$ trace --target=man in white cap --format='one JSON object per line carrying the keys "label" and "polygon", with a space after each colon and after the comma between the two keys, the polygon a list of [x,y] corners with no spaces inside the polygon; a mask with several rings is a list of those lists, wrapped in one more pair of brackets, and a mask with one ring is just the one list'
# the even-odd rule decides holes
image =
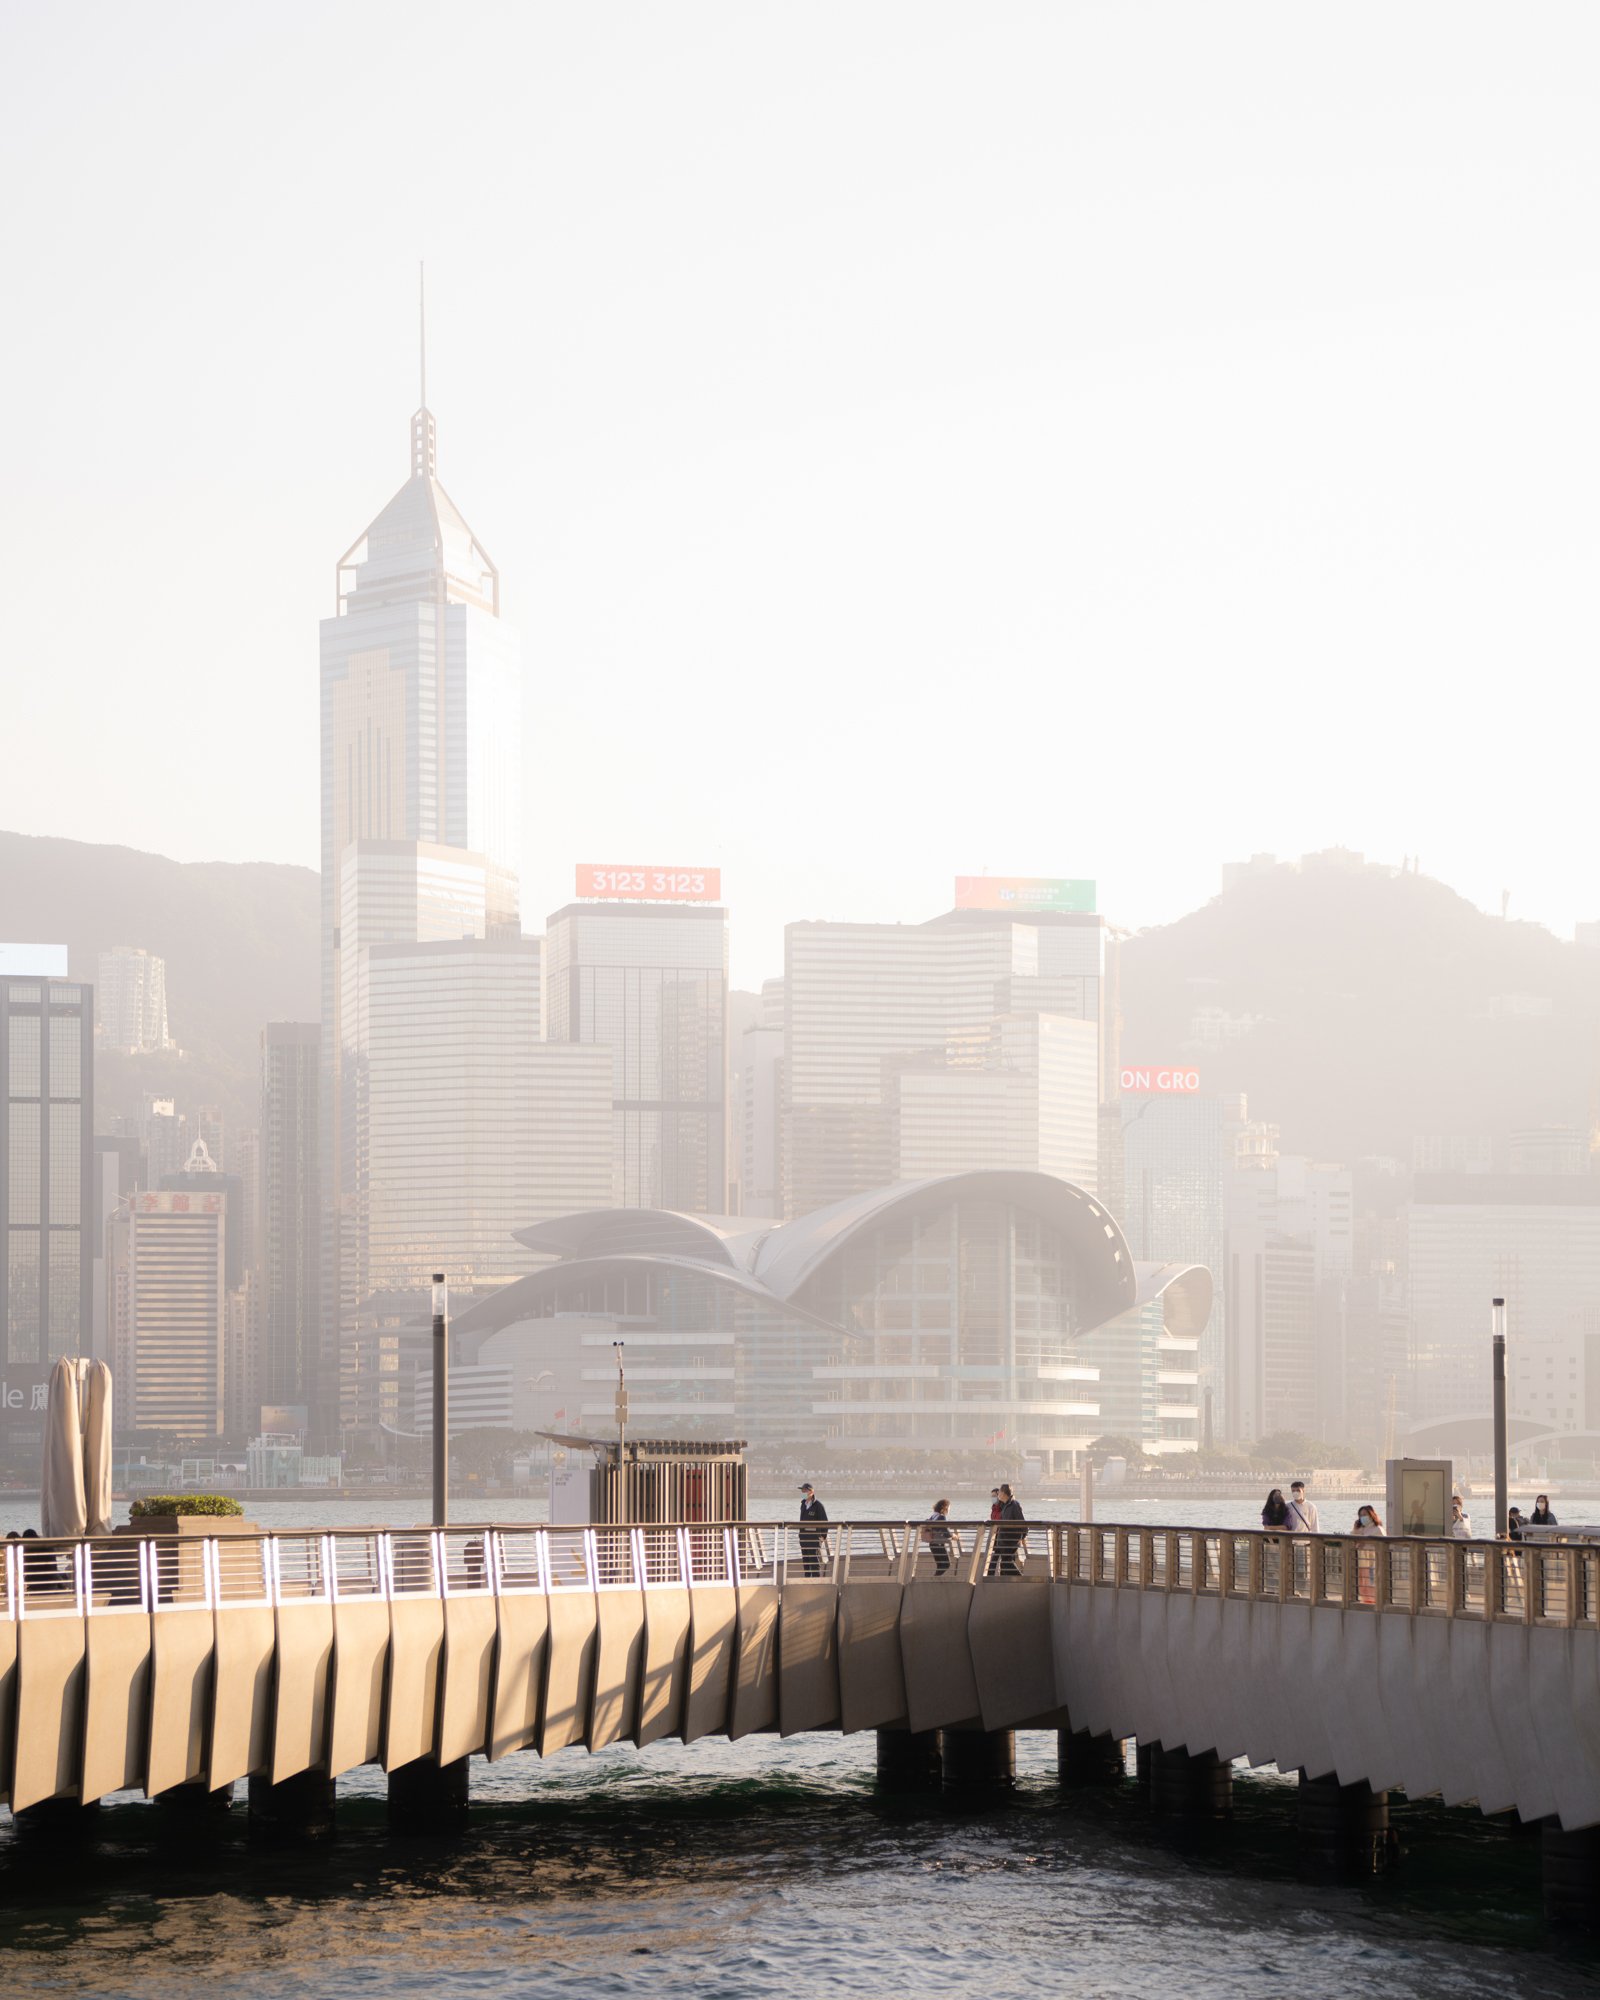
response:
{"label": "man in white cap", "polygon": [[816,1498],[813,1485],[807,1481],[799,1489],[801,1495],[800,1520],[802,1524],[799,1535],[804,1575],[818,1578],[821,1574],[821,1557],[825,1542],[825,1529],[803,1525],[809,1523],[826,1522],[828,1518],[824,1505]]}

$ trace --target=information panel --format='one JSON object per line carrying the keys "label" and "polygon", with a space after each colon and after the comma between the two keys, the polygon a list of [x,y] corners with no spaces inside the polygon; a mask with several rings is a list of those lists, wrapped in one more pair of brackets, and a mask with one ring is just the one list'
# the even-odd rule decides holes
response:
{"label": "information panel", "polygon": [[960,909],[999,910],[1041,912],[1094,913],[1096,905],[1096,883],[1088,879],[979,877],[955,877],[955,908]]}
{"label": "information panel", "polygon": [[581,898],[714,903],[720,900],[720,870],[716,868],[692,868],[604,864],[578,864],[576,871],[576,895]]}

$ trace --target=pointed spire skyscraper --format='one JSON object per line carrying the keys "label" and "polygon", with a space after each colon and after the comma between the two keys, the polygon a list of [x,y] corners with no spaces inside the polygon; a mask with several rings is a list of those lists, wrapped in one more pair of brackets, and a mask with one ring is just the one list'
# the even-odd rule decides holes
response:
{"label": "pointed spire skyscraper", "polygon": [[316,1381],[305,1386],[315,1428],[325,1437],[338,1417],[338,1318],[346,1277],[340,1241],[344,1143],[339,1132],[341,1017],[339,937],[343,856],[358,841],[413,843],[469,851],[493,875],[495,922],[514,921],[521,854],[522,701],[519,651],[515,635],[500,617],[499,571],[438,479],[436,423],[427,403],[425,309],[419,286],[420,403],[411,420],[410,475],[336,566],[336,610],[322,623],[320,640],[321,736],[322,1184],[330,1220],[324,1267],[323,1341]]}

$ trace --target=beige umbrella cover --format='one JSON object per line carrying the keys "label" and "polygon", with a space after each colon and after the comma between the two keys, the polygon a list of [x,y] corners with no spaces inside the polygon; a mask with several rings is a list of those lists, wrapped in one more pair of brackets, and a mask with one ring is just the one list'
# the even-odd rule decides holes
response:
{"label": "beige umbrella cover", "polygon": [[111,1533],[112,1497],[112,1374],[104,1360],[85,1363],[86,1379],[84,1391],[83,1476],[87,1534],[102,1535]]}
{"label": "beige umbrella cover", "polygon": [[85,1532],[87,1518],[83,1472],[83,1435],[79,1394],[82,1364],[66,1356],[58,1360],[50,1376],[44,1440],[41,1486],[41,1532],[45,1537],[80,1536]]}

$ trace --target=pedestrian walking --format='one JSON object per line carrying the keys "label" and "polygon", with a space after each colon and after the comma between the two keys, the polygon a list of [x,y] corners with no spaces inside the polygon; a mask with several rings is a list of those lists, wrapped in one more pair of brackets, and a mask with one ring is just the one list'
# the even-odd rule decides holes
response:
{"label": "pedestrian walking", "polygon": [[988,1575],[1019,1575],[1026,1556],[1027,1529],[1024,1512],[1008,1483],[1003,1483],[998,1490],[1001,1502],[1001,1512],[992,1536],[992,1552],[988,1569]]}
{"label": "pedestrian walking", "polygon": [[1273,1529],[1285,1527],[1289,1518],[1289,1509],[1281,1488],[1273,1487],[1269,1492],[1261,1512],[1261,1523],[1264,1528]]}
{"label": "pedestrian walking", "polygon": [[811,1524],[824,1523],[828,1520],[826,1509],[816,1496],[814,1486],[808,1481],[799,1488],[801,1496],[799,1538],[804,1576],[820,1577],[827,1546],[825,1529]]}
{"label": "pedestrian walking", "polygon": [[1554,1527],[1558,1525],[1557,1519],[1550,1508],[1548,1495],[1542,1494],[1537,1496],[1534,1508],[1526,1520],[1526,1525],[1537,1527]]}
{"label": "pedestrian walking", "polygon": [[991,1489],[991,1501],[990,1518],[991,1522],[997,1521],[1001,1518],[1002,1510],[1001,1490],[998,1486]]}
{"label": "pedestrian walking", "polygon": [[953,1532],[948,1523],[949,1498],[941,1498],[935,1502],[933,1510],[922,1526],[920,1538],[931,1550],[936,1577],[944,1577],[951,1565],[950,1543]]}
{"label": "pedestrian walking", "polygon": [[[1375,1551],[1363,1549],[1356,1551],[1358,1598],[1361,1604],[1369,1606],[1375,1604],[1378,1557]],[[1358,1509],[1352,1532],[1357,1538],[1385,1537],[1386,1531],[1375,1507],[1364,1502]]]}
{"label": "pedestrian walking", "polygon": [[1308,1500],[1305,1481],[1297,1480],[1291,1483],[1290,1495],[1287,1507],[1287,1524],[1294,1533],[1320,1533],[1319,1515],[1315,1503]]}

